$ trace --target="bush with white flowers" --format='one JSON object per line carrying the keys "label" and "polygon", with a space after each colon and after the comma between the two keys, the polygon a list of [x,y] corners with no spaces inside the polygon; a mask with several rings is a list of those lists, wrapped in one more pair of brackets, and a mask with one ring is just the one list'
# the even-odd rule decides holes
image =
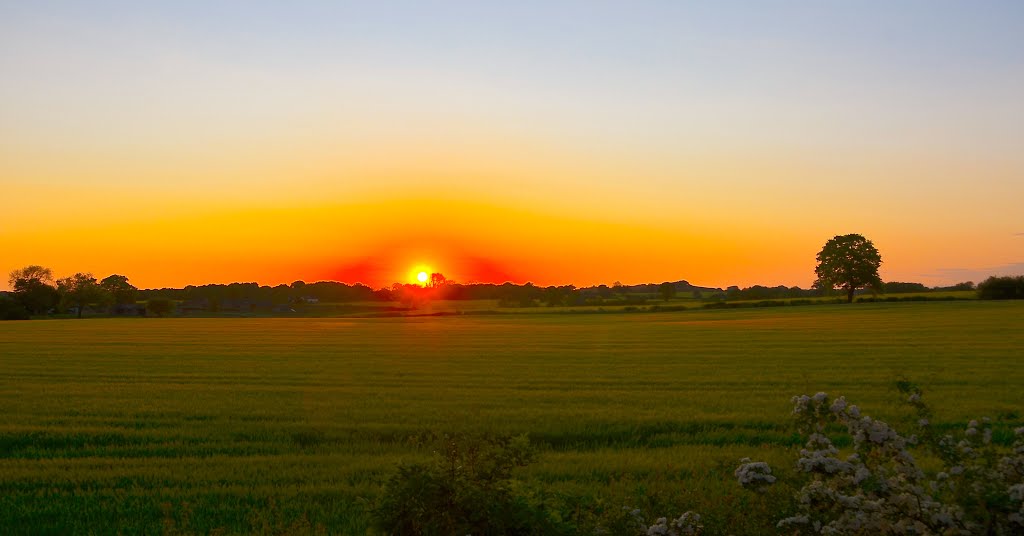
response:
{"label": "bush with white flowers", "polygon": [[[640,509],[623,507],[623,511],[630,520],[626,527],[618,527],[620,536],[634,535],[639,536],[698,536],[704,533],[700,515],[690,511],[684,512],[680,517],[673,519],[662,517],[656,519],[654,525],[648,525]],[[607,529],[599,528],[594,534],[601,535],[610,534]]]}
{"label": "bush with white flowers", "polygon": [[646,532],[647,536],[692,536],[701,534],[703,527],[700,523],[701,515],[688,511],[676,519],[670,520],[664,517],[657,519],[655,524],[649,527]]}
{"label": "bush with white flowers", "polygon": [[[848,534],[1024,534],[1024,428],[1017,429],[1015,441],[1010,449],[1001,449],[992,443],[993,430],[990,421],[971,421],[959,437],[948,434],[939,436],[930,426],[930,412],[921,400],[920,389],[907,382],[898,385],[918,414],[918,433],[905,438],[886,423],[861,414],[859,408],[842,397],[832,400],[824,393],[793,397],[793,413],[800,431],[807,439],[795,466],[804,483],[797,493],[798,512],[781,520],[777,526],[787,533],[839,535]],[[735,474],[742,487],[762,489],[775,481],[767,464],[745,460]],[[910,451],[915,445],[942,461],[946,469],[927,476]],[[853,440],[853,452],[844,457],[827,434],[828,428],[845,427]]]}

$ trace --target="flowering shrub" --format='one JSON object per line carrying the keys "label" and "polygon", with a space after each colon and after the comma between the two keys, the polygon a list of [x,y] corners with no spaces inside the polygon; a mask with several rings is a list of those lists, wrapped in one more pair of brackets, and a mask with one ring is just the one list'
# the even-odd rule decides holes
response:
{"label": "flowering shrub", "polygon": [[664,535],[669,536],[691,536],[701,534],[703,526],[700,523],[700,515],[689,511],[686,511],[679,518],[669,521],[664,517],[657,519],[655,524],[647,528],[646,534],[649,536]]}
{"label": "flowering shrub", "polygon": [[[921,399],[921,391],[907,381],[898,385],[918,414],[918,434],[905,438],[886,423],[861,414],[859,408],[842,397],[832,400],[824,393],[793,397],[793,413],[800,431],[808,438],[795,467],[805,480],[796,497],[799,512],[778,522],[779,529],[796,534],[1024,534],[1024,428],[1016,429],[1016,439],[1009,452],[993,446],[991,422],[971,421],[959,438],[949,434],[938,436],[930,426],[930,412]],[[735,473],[740,485],[761,489],[775,481],[767,464],[746,460]],[[941,460],[946,468],[932,476],[925,475],[910,450],[916,444]],[[853,453],[843,457],[825,432],[830,425],[844,426],[853,439]]]}
{"label": "flowering shrub", "polygon": [[772,471],[769,465],[765,462],[751,462],[750,458],[744,458],[740,460],[742,465],[733,472],[741,486],[750,489],[762,490],[776,481],[776,477],[772,475]]}
{"label": "flowering shrub", "polygon": [[632,509],[628,507],[623,507],[622,511],[627,518],[626,522],[613,527],[614,533],[607,528],[601,527],[594,532],[598,535],[615,534],[621,536],[631,535],[636,536],[697,536],[703,534],[703,528],[700,515],[690,511],[685,512],[679,517],[671,520],[665,517],[658,518],[653,525],[648,525],[642,514],[640,509]]}

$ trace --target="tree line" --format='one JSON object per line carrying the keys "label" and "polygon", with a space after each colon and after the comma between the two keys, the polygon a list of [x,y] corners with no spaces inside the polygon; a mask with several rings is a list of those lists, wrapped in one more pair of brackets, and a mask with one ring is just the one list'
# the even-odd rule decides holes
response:
{"label": "tree line", "polygon": [[8,281],[12,289],[11,294],[0,297],[0,317],[7,319],[27,318],[31,315],[42,315],[60,312],[74,312],[80,319],[86,306],[97,304],[104,306],[116,307],[120,305],[135,304],[137,289],[129,283],[127,277],[115,273],[99,281],[91,273],[79,273],[55,280],[51,269],[37,265],[31,265],[24,268],[12,271]]}
{"label": "tree line", "polygon": [[[14,291],[0,294],[0,319],[18,319],[55,314],[70,314],[80,318],[87,308],[98,314],[167,316],[183,306],[193,311],[273,311],[275,307],[296,307],[312,303],[402,303],[412,307],[427,300],[496,300],[501,307],[540,307],[656,304],[679,298],[699,299],[705,303],[810,298],[826,295],[828,291],[818,288],[752,286],[743,288],[734,285],[724,289],[695,286],[684,280],[654,284],[624,285],[619,283],[581,288],[571,285],[541,287],[531,284],[497,284],[485,283],[463,284],[440,278],[425,286],[401,284],[375,289],[365,285],[325,281],[309,283],[301,281],[273,286],[245,283],[190,285],[183,288],[137,289],[125,275],[115,274],[99,279],[88,273],[79,273],[55,280],[50,269],[33,265],[12,272],[8,282]],[[887,293],[929,292],[939,290],[974,290],[974,284],[969,282],[948,287],[930,288],[918,283],[887,282],[878,290]],[[1007,286],[1003,280],[1017,281],[1022,291],[994,291],[994,286],[987,281],[978,287],[982,297],[996,298],[1018,295],[1024,297],[1024,278],[991,278],[1001,290]]]}
{"label": "tree line", "polygon": [[[116,314],[148,314],[165,317],[179,307],[182,311],[295,312],[286,306],[315,303],[400,302],[414,308],[418,302],[430,300],[495,300],[503,307],[617,305],[640,305],[652,300],[668,301],[681,295],[710,302],[769,300],[816,297],[841,291],[851,303],[856,292],[889,293],[926,292],[936,290],[975,290],[973,282],[965,282],[949,287],[930,289],[919,283],[895,282],[884,283],[878,275],[882,257],[871,241],[859,234],[838,235],[827,241],[817,256],[816,279],[811,288],[754,286],[745,288],[731,286],[725,289],[695,286],[684,280],[659,284],[623,285],[619,283],[581,288],[571,285],[539,287],[530,282],[520,285],[508,282],[502,284],[484,283],[459,284],[438,273],[431,273],[424,285],[401,284],[375,289],[359,283],[353,285],[331,281],[308,283],[301,281],[273,286],[245,283],[218,284],[141,290],[132,285],[126,276],[114,274],[99,280],[90,273],[82,272],[55,280],[49,268],[32,265],[10,272],[9,283],[14,292],[0,294],[0,318],[15,319],[58,313],[72,313],[81,318],[86,306]],[[1024,276],[1016,277],[991,277],[977,287],[979,297],[987,299],[1024,299]]]}

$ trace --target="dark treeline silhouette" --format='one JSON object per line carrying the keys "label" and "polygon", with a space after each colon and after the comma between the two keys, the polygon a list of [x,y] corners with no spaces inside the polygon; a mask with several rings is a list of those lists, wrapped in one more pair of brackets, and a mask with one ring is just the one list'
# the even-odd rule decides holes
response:
{"label": "dark treeline silhouette", "polygon": [[215,303],[220,303],[244,300],[253,302],[279,304],[296,303],[301,301],[348,302],[390,300],[390,294],[386,295],[362,284],[350,285],[343,283],[325,281],[312,283],[297,281],[290,285],[262,286],[256,283],[211,284],[198,286],[190,285],[183,288],[168,288],[139,290],[139,297],[143,300],[154,298],[166,298],[183,302],[205,300]]}
{"label": "dark treeline silhouette", "polygon": [[[306,311],[399,313],[413,310],[432,300],[496,300],[498,307],[633,306],[650,305],[650,310],[670,310],[671,306],[661,305],[672,300],[700,300],[706,306],[722,305],[726,302],[760,302],[789,299],[804,300],[831,294],[829,289],[755,285],[747,288],[731,286],[726,289],[696,286],[685,280],[670,282],[629,285],[618,283],[580,288],[573,285],[539,286],[532,284],[457,283],[438,273],[431,274],[426,285],[399,284],[377,289],[365,285],[326,281],[308,283],[301,281],[273,286],[245,283],[190,285],[183,288],[137,289],[126,276],[114,274],[100,280],[85,272],[55,280],[50,269],[39,266],[29,266],[10,273],[11,292],[0,292],[0,319],[18,319],[55,314],[81,316],[85,311],[91,315],[154,316],[245,313],[288,314]],[[979,287],[981,298],[1008,298],[1024,296],[1019,278],[991,278]],[[967,282],[948,287],[929,288],[919,283],[889,282],[879,290],[886,293],[919,293],[955,290],[974,290],[974,283]]]}
{"label": "dark treeline silhouette", "polygon": [[1024,299],[1024,276],[1020,276],[1012,277],[1008,276],[1002,277],[992,276],[987,279],[978,285],[979,297],[983,299]]}
{"label": "dark treeline silhouette", "polygon": [[441,274],[433,274],[429,285],[395,284],[388,288],[375,289],[362,284],[349,284],[331,281],[308,283],[297,281],[289,285],[261,286],[256,283],[213,284],[180,288],[145,289],[137,291],[138,298],[144,301],[161,298],[177,301],[189,308],[213,310],[235,309],[240,304],[261,308],[289,304],[380,302],[396,302],[426,300],[497,300],[501,306],[524,307],[544,305],[553,306],[619,304],[643,303],[660,296],[659,290],[662,285],[671,285],[678,294],[692,295],[698,298],[705,294],[722,293],[722,289],[694,286],[685,281],[628,286],[620,285],[580,288],[570,285],[540,287],[532,283],[518,284],[507,282],[502,284],[484,283],[461,284],[444,278]]}

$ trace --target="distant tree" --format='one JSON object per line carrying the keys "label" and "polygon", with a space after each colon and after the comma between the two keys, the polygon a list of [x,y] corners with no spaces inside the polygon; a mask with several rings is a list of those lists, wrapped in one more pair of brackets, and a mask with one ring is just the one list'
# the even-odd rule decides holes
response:
{"label": "distant tree", "polygon": [[920,292],[926,292],[930,290],[923,283],[908,282],[886,282],[883,286],[884,292],[888,294]]}
{"label": "distant tree", "polygon": [[444,275],[440,273],[431,273],[428,282],[428,286],[432,288],[437,288],[445,286],[449,282]]}
{"label": "distant tree", "polygon": [[9,274],[9,283],[11,287],[15,287],[18,281],[27,280],[35,280],[47,283],[52,283],[53,279],[52,270],[48,268],[37,265],[29,265],[24,268],[11,271]]}
{"label": "distant tree", "polygon": [[29,319],[29,314],[27,310],[24,306],[17,302],[11,297],[4,293],[0,293],[0,320],[22,320]]}
{"label": "distant tree", "polygon": [[173,308],[173,303],[170,299],[164,298],[152,298],[147,302],[146,307],[147,313],[159,317],[163,317],[172,312]]}
{"label": "distant tree", "polygon": [[14,299],[31,314],[44,314],[57,306],[60,296],[53,284],[53,278],[51,269],[36,265],[31,265],[24,268],[10,272],[9,277],[9,283],[14,292]]}
{"label": "distant tree", "polygon": [[707,302],[714,302],[712,303],[722,302],[726,301],[727,297],[725,293],[718,291],[705,295],[703,295],[703,300]]}
{"label": "distant tree", "polygon": [[106,301],[110,297],[97,282],[91,273],[78,273],[74,275],[57,280],[57,288],[61,295],[61,300],[67,305],[76,306],[78,319],[82,317],[83,310],[86,305]]}
{"label": "distant tree", "polygon": [[826,290],[841,289],[847,294],[848,302],[852,302],[855,291],[862,288],[871,288],[878,291],[883,291],[883,284],[878,273],[882,261],[879,253],[871,241],[859,234],[838,235],[827,241],[816,257],[818,262],[815,271],[817,278],[813,287]]}
{"label": "distant tree", "polygon": [[668,301],[676,295],[676,291],[675,284],[670,282],[664,282],[658,286],[659,292],[664,301]]}
{"label": "distant tree", "polygon": [[118,305],[131,304],[135,303],[138,289],[129,283],[126,276],[114,274],[107,277],[100,281],[99,285],[111,298],[114,304]]}
{"label": "distant tree", "polygon": [[980,283],[977,287],[979,298],[1000,300],[1005,299],[1024,299],[1024,276],[1020,276],[1012,277],[1008,276],[1002,277],[992,276]]}
{"label": "distant tree", "polygon": [[574,296],[576,293],[576,289],[574,285],[566,285],[562,286],[550,286],[541,290],[541,300],[545,302],[549,307],[571,305],[574,300]]}

